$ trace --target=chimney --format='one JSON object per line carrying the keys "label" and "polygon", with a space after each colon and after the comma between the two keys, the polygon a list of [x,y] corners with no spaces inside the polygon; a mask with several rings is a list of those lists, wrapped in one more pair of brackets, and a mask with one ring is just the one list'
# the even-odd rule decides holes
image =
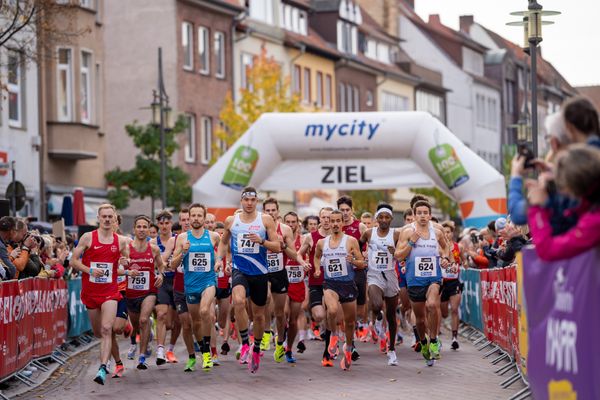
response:
{"label": "chimney", "polygon": [[460,31],[461,31],[468,34],[470,30],[471,25],[475,24],[474,23],[474,19],[473,15],[464,15],[459,17],[460,27]]}
{"label": "chimney", "polygon": [[428,23],[430,24],[441,25],[441,21],[440,16],[439,14],[430,14],[429,16]]}

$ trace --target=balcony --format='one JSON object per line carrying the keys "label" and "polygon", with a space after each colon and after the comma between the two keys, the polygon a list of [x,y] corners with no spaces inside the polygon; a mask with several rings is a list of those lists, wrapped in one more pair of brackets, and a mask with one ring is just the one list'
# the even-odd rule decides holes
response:
{"label": "balcony", "polygon": [[48,122],[47,133],[47,150],[49,158],[75,161],[79,160],[94,159],[98,158],[102,154],[104,143],[103,135],[99,130],[99,126],[83,124],[75,122]]}

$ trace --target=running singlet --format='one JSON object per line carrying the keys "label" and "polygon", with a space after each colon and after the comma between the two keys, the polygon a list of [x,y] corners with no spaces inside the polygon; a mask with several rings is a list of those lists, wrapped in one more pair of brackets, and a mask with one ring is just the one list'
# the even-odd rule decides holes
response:
{"label": "running singlet", "polygon": [[330,246],[331,236],[326,237],[324,241],[321,264],[325,281],[335,281],[354,282],[354,270],[352,265],[348,264],[346,259],[348,252],[346,247],[348,236],[344,234],[337,248],[331,248]]}
{"label": "running singlet", "polygon": [[444,281],[449,280],[455,280],[459,278],[460,266],[460,252],[458,244],[454,242],[451,254],[452,256],[453,262],[449,263],[446,269],[442,269],[442,274]]}
{"label": "running singlet", "polygon": [[[286,267],[288,278],[288,282],[291,284],[295,284],[304,283],[305,276],[305,272],[303,266],[300,266],[297,261],[287,258]],[[301,239],[300,235],[297,235],[294,244],[297,253],[300,248],[301,246]]]}
{"label": "running singlet", "polygon": [[394,259],[393,254],[388,251],[388,246],[395,247],[394,242],[394,230],[390,229],[387,235],[383,237],[378,236],[377,231],[378,228],[372,228],[371,237],[368,243],[368,253],[369,269],[382,272],[394,269]]}
{"label": "running singlet", "polygon": [[[218,273],[217,278],[217,288],[220,289],[225,289],[229,288],[230,282],[231,277],[226,275],[225,276],[224,269],[223,267]],[[224,257],[222,261],[223,262],[223,266],[227,265],[227,257]],[[215,254],[217,254],[218,247],[217,249],[217,247],[214,248]]]}
{"label": "running singlet", "polygon": [[309,252],[309,262],[311,267],[308,276],[308,280],[309,286],[323,286],[324,276],[323,272],[317,279],[314,276],[315,269],[314,264],[314,259],[316,247],[319,240],[324,238],[318,230],[310,233],[312,238],[313,244]]}
{"label": "running singlet", "polygon": [[[175,274],[173,280],[173,291],[176,292],[180,293],[184,293],[184,274],[182,265],[180,263],[180,265],[176,267]],[[175,240],[175,242],[177,238],[177,234],[174,235]]]}
{"label": "running singlet", "polygon": [[[429,239],[419,238],[416,243],[407,259],[406,268],[406,277],[408,287],[417,286],[427,286],[434,282],[439,282],[442,280],[441,271],[439,260],[439,254],[438,243],[433,225],[429,223]],[[413,226],[416,230],[416,226],[413,222]]]}
{"label": "running singlet", "polygon": [[150,244],[148,244],[145,250],[141,252],[137,251],[132,244],[129,244],[130,259],[129,270],[136,270],[142,273],[138,276],[127,276],[126,298],[137,298],[146,296],[152,293],[157,293],[157,290],[155,286],[155,273],[154,258]]}
{"label": "running singlet", "polygon": [[203,290],[206,286],[216,285],[216,274],[214,270],[215,258],[214,246],[210,237],[209,231],[205,229],[201,237],[198,238],[193,235],[191,230],[187,232],[187,239],[190,243],[190,247],[182,262],[184,281],[184,285],[185,293],[197,293]]}
{"label": "running singlet", "polygon": [[[267,251],[267,265],[269,273],[273,273],[278,272],[283,270],[285,265],[287,265],[287,258],[283,251],[278,253],[274,253],[268,250]],[[278,223],[277,228],[277,234],[283,237],[280,223]]]}
{"label": "running singlet", "polygon": [[90,296],[99,297],[109,297],[118,293],[117,276],[120,255],[118,235],[113,233],[113,242],[109,244],[100,243],[97,230],[92,231],[92,239],[90,247],[83,253],[82,262],[86,267],[92,267],[103,271],[102,277],[95,277],[91,275],[82,279],[82,291]]}
{"label": "running singlet", "polygon": [[344,234],[351,236],[358,240],[359,240],[361,236],[360,229],[360,221],[356,219],[354,219],[354,220],[350,225],[344,226],[342,228]]}
{"label": "running singlet", "polygon": [[[160,234],[156,237],[156,242],[158,247],[159,247],[161,255],[165,250],[165,247],[161,240],[160,235]],[[166,277],[172,277],[175,275],[175,271],[165,270],[164,275]],[[175,237],[177,236],[175,235],[171,235]]]}
{"label": "running singlet", "polygon": [[231,242],[230,244],[232,256],[232,267],[247,275],[262,275],[268,273],[266,255],[266,248],[258,243],[252,242],[247,235],[254,233],[266,241],[266,230],[262,220],[262,214],[258,211],[256,218],[251,223],[245,223],[241,221],[240,214],[236,214],[230,230],[231,234]]}

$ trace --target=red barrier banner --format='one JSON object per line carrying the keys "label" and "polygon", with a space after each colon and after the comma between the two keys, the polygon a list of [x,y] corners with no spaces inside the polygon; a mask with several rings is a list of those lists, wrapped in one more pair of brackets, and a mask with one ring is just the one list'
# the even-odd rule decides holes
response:
{"label": "red barrier banner", "polygon": [[515,322],[518,318],[517,309],[516,280],[516,274],[514,266],[509,268],[490,270],[482,270],[481,275],[482,311],[484,323],[484,332],[487,338],[501,347],[510,354],[514,356],[514,349],[518,347],[518,331]]}
{"label": "red barrier banner", "polygon": [[0,283],[0,343],[2,347],[0,353],[0,379],[11,374],[27,365],[34,358],[51,354],[55,346],[63,343],[66,337],[67,301],[67,283],[63,280],[51,280],[34,278]]}

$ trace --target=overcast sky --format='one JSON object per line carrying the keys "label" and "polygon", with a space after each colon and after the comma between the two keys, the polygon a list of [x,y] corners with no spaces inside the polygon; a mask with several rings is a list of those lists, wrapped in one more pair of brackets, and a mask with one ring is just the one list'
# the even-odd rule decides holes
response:
{"label": "overcast sky", "polygon": [[[555,25],[543,26],[543,41],[541,45],[544,58],[552,63],[557,70],[574,86],[591,85],[600,85],[600,0],[537,0],[547,10],[561,11],[562,15],[545,17],[545,19],[554,21]],[[443,24],[458,30],[460,15],[474,15],[475,21],[518,44],[522,43],[523,34],[522,27],[507,26],[505,22],[516,21],[520,18],[508,14],[512,11],[525,10],[528,4],[528,0],[415,0],[416,11],[426,22],[429,14],[440,14]]]}

